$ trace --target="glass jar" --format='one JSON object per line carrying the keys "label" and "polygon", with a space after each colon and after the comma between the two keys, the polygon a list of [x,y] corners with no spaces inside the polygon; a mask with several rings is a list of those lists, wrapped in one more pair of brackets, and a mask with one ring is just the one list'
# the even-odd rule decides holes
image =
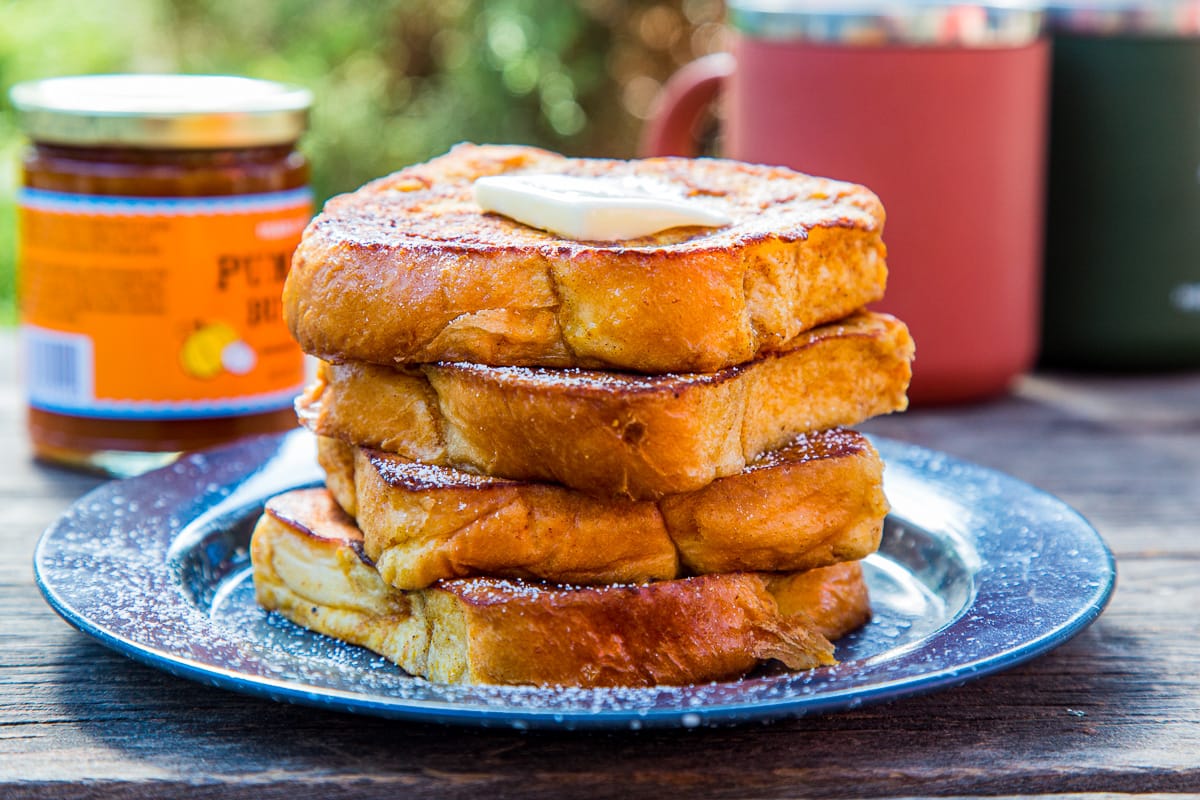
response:
{"label": "glass jar", "polygon": [[248,435],[283,431],[296,427],[292,404],[304,381],[304,358],[282,321],[280,296],[292,254],[312,213],[308,163],[295,147],[306,127],[311,93],[295,87],[238,77],[167,75],[111,75],[58,78],[16,85],[10,95],[30,144],[23,161],[23,185],[19,192],[18,277],[24,379],[28,393],[28,427],[36,458],[119,476],[134,474],[170,461],[180,453]]}

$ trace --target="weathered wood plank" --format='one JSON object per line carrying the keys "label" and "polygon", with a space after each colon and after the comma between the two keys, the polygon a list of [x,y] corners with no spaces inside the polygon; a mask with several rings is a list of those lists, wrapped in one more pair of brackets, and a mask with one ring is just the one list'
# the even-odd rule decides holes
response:
{"label": "weathered wood plank", "polygon": [[[1172,791],[1200,788],[1200,642],[1192,635],[1200,591],[1190,564],[1135,559],[1124,569],[1122,589],[1100,621],[1076,640],[1041,660],[951,691],[850,713],[731,729],[631,734],[532,734],[431,728],[278,705],[188,683],[124,660],[35,610],[7,653],[17,662],[0,670],[0,786],[64,778],[147,782],[188,780],[201,765],[214,778],[255,783],[278,770],[321,786],[333,776],[362,779],[382,793],[403,786],[408,796],[466,796],[466,791],[523,789],[547,798],[572,785],[588,796],[653,796],[685,782],[706,796],[719,796],[731,785],[764,797],[788,796],[798,785],[824,796],[889,794],[898,790],[897,775],[923,794],[1057,790]],[[635,774],[636,786],[600,786],[602,775]],[[762,767],[747,777],[741,753],[748,751]],[[11,619],[11,609],[0,605],[0,617]],[[1167,606],[1155,601],[1156,594],[1172,598]]]}

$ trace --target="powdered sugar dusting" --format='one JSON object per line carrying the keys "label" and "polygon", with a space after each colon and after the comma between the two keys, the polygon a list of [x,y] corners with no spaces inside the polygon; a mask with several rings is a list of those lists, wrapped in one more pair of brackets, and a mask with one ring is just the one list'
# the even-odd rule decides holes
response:
{"label": "powdered sugar dusting", "polygon": [[769,667],[739,681],[642,689],[583,689],[552,687],[460,687],[435,684],[409,676],[380,656],[310,633],[256,606],[246,545],[265,498],[286,489],[320,482],[310,436],[299,433],[240,444],[206,456],[192,457],[140,478],[107,484],[80,500],[47,531],[34,556],[37,579],[49,602],[74,625],[133,658],[188,678],[260,696],[345,711],[447,723],[532,728],[687,726],[813,713],[955,684],[1029,658],[1081,630],[1105,605],[1114,578],[1111,557],[1093,530],[1064,504],[1013,479],[916,448],[878,442],[892,483],[886,488],[897,513],[889,519],[881,551],[864,564],[875,613],[872,624],[839,642],[840,665],[796,674]]}
{"label": "powdered sugar dusting", "polygon": [[469,362],[443,362],[431,368],[458,373],[484,382],[537,390],[551,388],[557,391],[633,394],[660,393],[675,393],[692,387],[719,383],[732,377],[744,369],[740,364],[714,373],[668,373],[648,375],[576,368],[555,368],[500,366],[483,365]]}
{"label": "powdered sugar dusting", "polygon": [[[335,240],[414,251],[428,249],[493,252],[505,249],[536,250],[549,257],[604,251],[633,252],[644,255],[666,252],[683,254],[728,248],[767,238],[789,241],[804,240],[814,227],[849,227],[875,231],[883,225],[883,213],[877,197],[861,186],[802,175],[781,167],[760,166],[716,159],[661,158],[638,160],[572,159],[521,147],[461,145],[448,155],[376,180],[354,192],[331,199],[311,227],[308,236],[323,235]],[[526,226],[498,215],[484,213],[472,197],[473,180],[490,175],[523,173],[651,181],[707,210],[733,219],[730,225],[719,228],[680,227],[632,240],[609,242],[578,242]]]}
{"label": "powdered sugar dusting", "polygon": [[518,485],[518,482],[496,477],[479,475],[459,469],[406,460],[398,455],[370,449],[369,456],[372,465],[383,480],[392,486],[414,491],[449,488],[491,488]]}
{"label": "powdered sugar dusting", "polygon": [[786,445],[763,454],[756,460],[747,465],[746,471],[752,471],[772,469],[787,464],[799,464],[829,458],[852,456],[863,452],[869,448],[866,438],[852,429],[834,428],[822,431],[802,433],[792,438]]}

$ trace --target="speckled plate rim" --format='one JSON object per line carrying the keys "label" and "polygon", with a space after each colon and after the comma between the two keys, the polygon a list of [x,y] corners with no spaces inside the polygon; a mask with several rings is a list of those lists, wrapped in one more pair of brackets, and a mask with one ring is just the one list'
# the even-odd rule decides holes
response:
{"label": "speckled plate rim", "polygon": [[[589,729],[697,726],[804,716],[899,699],[957,685],[1026,662],[1068,641],[1100,616],[1115,586],[1117,566],[1100,536],[1082,516],[1055,497],[1007,475],[918,446],[872,437],[886,464],[885,487],[893,508],[889,523],[930,532],[970,570],[971,595],[952,620],[914,643],[824,669],[695,686],[629,690],[588,690],[527,687],[444,687],[403,675],[404,692],[357,685],[353,680],[276,677],[290,668],[290,660],[268,647],[230,637],[185,596],[169,556],[183,534],[235,513],[252,514],[273,493],[320,481],[308,435],[297,432],[278,437],[266,437],[187,457],[170,466],[135,478],[105,484],[79,500],[43,533],[34,554],[35,579],[47,602],[71,625],[126,656],[184,678],[254,696],[346,712],[429,722],[489,727]],[[112,541],[138,544],[114,564]]]}

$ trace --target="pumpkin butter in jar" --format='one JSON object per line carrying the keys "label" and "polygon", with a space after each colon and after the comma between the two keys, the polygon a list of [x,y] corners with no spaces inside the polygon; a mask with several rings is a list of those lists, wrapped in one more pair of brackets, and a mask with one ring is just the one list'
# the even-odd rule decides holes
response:
{"label": "pumpkin butter in jar", "polygon": [[23,374],[28,396],[28,427],[36,458],[119,476],[131,475],[168,462],[180,453],[251,435],[284,431],[296,426],[292,404],[304,381],[304,358],[282,321],[280,297],[292,254],[312,213],[308,163],[295,146],[306,128],[311,96],[305,89],[239,77],[171,75],[110,75],[57,78],[16,85],[10,94],[28,142],[19,197],[18,272]]}

